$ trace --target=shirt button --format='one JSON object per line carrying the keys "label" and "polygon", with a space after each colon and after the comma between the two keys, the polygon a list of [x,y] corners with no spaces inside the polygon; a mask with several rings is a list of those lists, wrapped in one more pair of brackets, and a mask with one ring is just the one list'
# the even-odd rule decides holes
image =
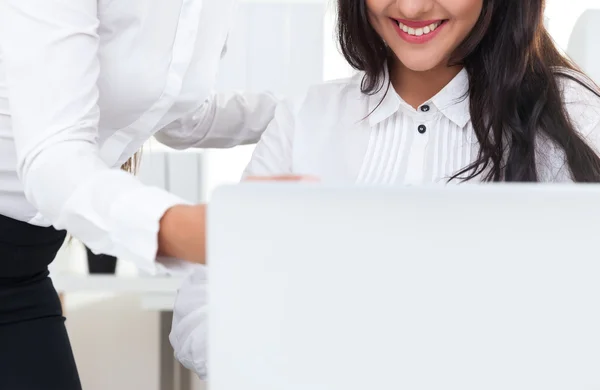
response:
{"label": "shirt button", "polygon": [[428,105],[425,105],[421,106],[421,111],[424,112],[428,112],[430,110],[430,106]]}
{"label": "shirt button", "polygon": [[424,134],[425,133],[427,129],[425,125],[422,125],[418,126],[418,131],[420,134]]}

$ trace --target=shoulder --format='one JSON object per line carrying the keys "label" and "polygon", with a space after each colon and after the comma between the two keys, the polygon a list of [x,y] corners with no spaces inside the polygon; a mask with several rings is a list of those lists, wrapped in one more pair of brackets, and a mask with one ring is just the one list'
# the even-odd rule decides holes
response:
{"label": "shoulder", "polygon": [[591,80],[581,73],[566,69],[558,69],[556,75],[559,87],[561,90],[566,110],[575,128],[584,135],[588,135],[592,131],[600,125],[600,89]]}

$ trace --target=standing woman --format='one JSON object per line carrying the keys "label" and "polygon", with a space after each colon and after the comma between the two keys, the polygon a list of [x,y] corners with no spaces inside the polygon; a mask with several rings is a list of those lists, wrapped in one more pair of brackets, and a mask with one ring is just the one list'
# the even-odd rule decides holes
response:
{"label": "standing woman", "polygon": [[275,99],[269,94],[220,96],[212,93],[236,0],[0,0],[0,389],[50,389],[75,390],[81,387],[56,292],[48,276],[48,267],[65,238],[65,229],[95,252],[134,259],[139,267],[151,272],[164,271],[172,264],[155,264],[156,254],[202,263],[204,256],[204,207],[186,204],[183,200],[160,189],[146,186],[120,168],[154,135],[162,143],[175,148],[198,147],[228,147],[257,141],[273,114]]}

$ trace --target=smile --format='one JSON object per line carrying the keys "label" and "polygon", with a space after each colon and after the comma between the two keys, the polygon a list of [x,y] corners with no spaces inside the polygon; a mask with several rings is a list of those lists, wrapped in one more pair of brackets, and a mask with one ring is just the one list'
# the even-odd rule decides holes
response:
{"label": "smile", "polygon": [[412,21],[392,19],[395,27],[401,38],[411,43],[424,43],[429,41],[434,38],[442,27],[446,24],[447,20],[417,21]]}

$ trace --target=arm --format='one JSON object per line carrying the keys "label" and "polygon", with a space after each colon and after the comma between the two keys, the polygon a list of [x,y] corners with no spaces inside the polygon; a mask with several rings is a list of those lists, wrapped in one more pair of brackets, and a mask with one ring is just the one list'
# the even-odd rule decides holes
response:
{"label": "arm", "polygon": [[[286,102],[279,103],[275,110],[273,119],[262,136],[244,173],[244,179],[289,181],[314,180],[303,176],[294,176],[292,166],[293,144],[295,117],[292,104]],[[165,253],[176,254],[176,257],[190,259],[195,262],[205,263],[205,227],[204,223],[206,211],[204,205],[196,206],[177,206],[167,211],[161,222],[161,232],[159,236],[159,242]],[[180,294],[194,295],[193,291],[188,293],[183,288]],[[200,235],[197,229],[201,229]]]}
{"label": "arm", "polygon": [[266,129],[254,151],[250,160],[243,174],[243,178],[246,179],[253,177],[268,177],[277,175],[290,175],[294,173],[293,164],[293,149],[296,117],[295,119],[295,111],[292,103],[285,101],[278,105],[275,111],[273,120]]}
{"label": "arm", "polygon": [[254,94],[248,93],[214,94],[197,109],[162,129],[154,136],[158,141],[170,147],[177,149],[183,149],[191,147],[214,148],[225,148],[257,142],[264,130],[272,119],[277,102],[275,95],[266,92]]}
{"label": "arm", "polygon": [[[158,248],[157,235],[164,212],[184,201],[162,190],[145,186],[129,174],[109,168],[100,158],[97,144],[99,115],[97,81],[100,69],[97,56],[98,36],[97,0],[1,0],[0,5],[0,49],[4,61],[18,163],[17,171],[23,183],[26,198],[58,229],[65,229],[85,243],[91,250],[134,260],[136,264],[149,272],[156,272],[154,261]],[[175,232],[163,231],[163,240],[175,247]],[[165,249],[165,255],[178,255]]]}

